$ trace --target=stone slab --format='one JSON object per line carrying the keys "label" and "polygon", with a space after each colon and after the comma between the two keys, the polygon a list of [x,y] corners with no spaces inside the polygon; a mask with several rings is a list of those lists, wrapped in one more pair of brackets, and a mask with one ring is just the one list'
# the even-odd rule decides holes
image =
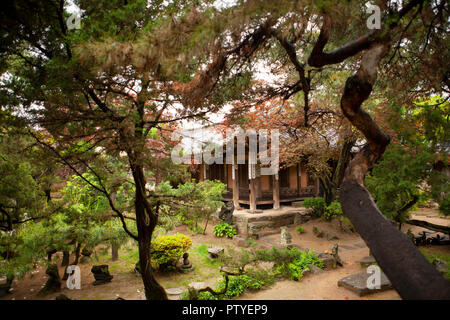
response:
{"label": "stone slab", "polygon": [[211,257],[213,258],[217,258],[219,255],[220,254],[224,252],[224,248],[220,247],[211,247],[213,248],[208,248],[207,250]]}
{"label": "stone slab", "polygon": [[191,282],[190,284],[189,282],[188,288],[193,288],[191,289],[199,290],[205,288],[206,286],[205,282]]}
{"label": "stone slab", "polygon": [[379,288],[367,288],[367,281],[371,274],[364,272],[354,274],[341,279],[337,282],[339,287],[343,287],[353,292],[354,292],[360,296],[365,296],[371,294],[385,291],[390,290],[393,288],[391,283],[383,272],[380,273],[380,284]]}
{"label": "stone slab", "polygon": [[372,256],[368,256],[364,257],[361,261],[360,259],[360,263],[361,267],[367,267],[369,266],[377,263],[374,257]]}
{"label": "stone slab", "polygon": [[169,288],[165,290],[168,295],[181,295],[183,291],[181,288]]}

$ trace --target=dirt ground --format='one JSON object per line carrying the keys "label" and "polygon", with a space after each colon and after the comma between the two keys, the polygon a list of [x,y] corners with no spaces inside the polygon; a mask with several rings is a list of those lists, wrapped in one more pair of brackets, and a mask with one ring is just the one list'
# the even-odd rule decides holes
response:
{"label": "dirt ground", "polygon": [[[293,238],[293,243],[303,249],[307,248],[317,253],[323,252],[330,249],[335,242],[339,244],[339,254],[344,263],[344,267],[315,274],[309,274],[299,281],[278,281],[268,289],[243,294],[239,299],[253,300],[257,299],[280,300],[300,300],[304,299],[325,300],[372,300],[381,299],[394,300],[401,299],[395,290],[378,293],[364,297],[360,297],[348,290],[337,286],[337,281],[346,276],[363,271],[359,263],[361,259],[369,254],[369,250],[359,235],[355,233],[343,233],[336,222],[326,222],[318,220],[313,220],[303,224],[306,232],[302,234],[297,233],[294,226],[287,227]],[[61,292],[73,299],[87,300],[98,300],[115,299],[119,297],[126,299],[143,299],[143,286],[140,278],[131,268],[136,261],[123,261],[123,257],[132,249],[126,248],[120,251],[119,261],[113,263],[108,256],[102,256],[93,262],[79,265],[81,270],[81,290],[70,290],[63,284]],[[183,226],[178,227],[172,232],[180,232],[189,235],[193,242],[193,247],[190,251],[190,258],[196,269],[190,274],[167,274],[157,275],[158,281],[166,288],[186,288],[188,283],[195,281],[201,281],[213,286],[220,277],[217,266],[210,264],[199,254],[193,249],[205,244],[209,247],[217,245],[224,247],[234,247],[235,243],[229,239],[223,239],[215,237],[212,232],[212,223],[209,224],[206,235],[193,234]],[[38,292],[44,285],[47,278],[44,267],[40,267],[28,273],[23,279],[14,281],[12,292],[1,300],[44,299],[53,300],[59,293],[50,294],[45,296],[39,296]],[[98,286],[93,286],[94,279],[90,270],[93,264],[109,264],[111,273],[114,277],[110,283]],[[450,220],[439,216],[436,209],[423,208],[413,213],[413,218],[427,221],[443,225],[450,225]],[[270,247],[279,243],[281,235],[275,234],[258,239],[258,243],[263,246]],[[339,239],[328,241],[326,237],[318,239],[312,232],[313,225],[319,227],[326,233],[331,233],[337,235]],[[450,246],[430,246],[424,249],[428,252],[450,254]],[[416,234],[424,228],[408,226],[403,226],[403,232],[409,228]],[[60,267],[60,275],[64,273],[64,268]]]}

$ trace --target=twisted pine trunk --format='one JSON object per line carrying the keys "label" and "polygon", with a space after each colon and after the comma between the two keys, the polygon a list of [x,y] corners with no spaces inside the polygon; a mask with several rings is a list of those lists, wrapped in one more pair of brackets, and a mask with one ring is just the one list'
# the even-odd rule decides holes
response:
{"label": "twisted pine trunk", "polygon": [[323,50],[329,38],[331,27],[331,19],[325,15],[323,25],[316,44],[308,61],[311,66],[320,67],[325,65],[338,63],[363,51],[359,68],[356,74],[347,79],[343,95],[341,99],[341,108],[344,114],[357,129],[364,134],[367,144],[355,157],[348,166],[340,189],[340,200],[344,213],[351,221],[360,235],[365,241],[379,264],[403,299],[450,299],[450,284],[426,259],[409,238],[396,228],[379,210],[370,194],[364,185],[364,177],[370,169],[381,157],[390,141],[390,139],[361,107],[362,103],[368,98],[372,91],[372,87],[376,80],[378,64],[388,51],[390,44],[389,33],[407,13],[424,1],[412,0],[395,14],[387,25],[378,33],[372,32],[329,53],[324,53]]}
{"label": "twisted pine trunk", "polygon": [[146,298],[149,300],[167,300],[168,298],[164,289],[157,281],[154,276],[151,266],[151,259],[150,254],[152,234],[157,223],[157,216],[150,206],[145,196],[145,179],[142,166],[133,166],[132,169],[133,175],[136,185],[135,209],[136,217],[136,221],[138,232],[139,259],[140,263],[141,273],[144,285]]}

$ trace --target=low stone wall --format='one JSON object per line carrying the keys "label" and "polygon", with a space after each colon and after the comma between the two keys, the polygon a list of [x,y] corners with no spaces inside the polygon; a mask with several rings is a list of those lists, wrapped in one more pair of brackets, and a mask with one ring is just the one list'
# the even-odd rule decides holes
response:
{"label": "low stone wall", "polygon": [[311,219],[311,210],[304,208],[290,208],[281,211],[269,210],[257,214],[235,211],[233,218],[233,220],[240,236],[246,238],[251,237],[257,239],[263,236],[280,232],[280,228],[284,226],[295,225],[305,223]]}

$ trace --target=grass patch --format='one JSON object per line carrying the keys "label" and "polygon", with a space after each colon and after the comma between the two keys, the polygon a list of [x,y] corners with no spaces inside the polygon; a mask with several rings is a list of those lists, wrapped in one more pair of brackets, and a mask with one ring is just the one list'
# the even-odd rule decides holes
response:
{"label": "grass patch", "polygon": [[446,271],[444,275],[449,281],[450,279],[450,254],[440,253],[434,253],[426,252],[428,251],[424,248],[421,248],[420,250],[424,255],[429,262],[432,263],[436,259],[438,259],[446,263],[447,267],[446,266]]}
{"label": "grass patch", "polygon": [[197,246],[192,249],[192,255],[200,260],[201,263],[206,263],[207,266],[215,267],[219,267],[219,263],[215,260],[210,259],[208,251],[207,251],[209,247],[205,244],[202,244]]}

